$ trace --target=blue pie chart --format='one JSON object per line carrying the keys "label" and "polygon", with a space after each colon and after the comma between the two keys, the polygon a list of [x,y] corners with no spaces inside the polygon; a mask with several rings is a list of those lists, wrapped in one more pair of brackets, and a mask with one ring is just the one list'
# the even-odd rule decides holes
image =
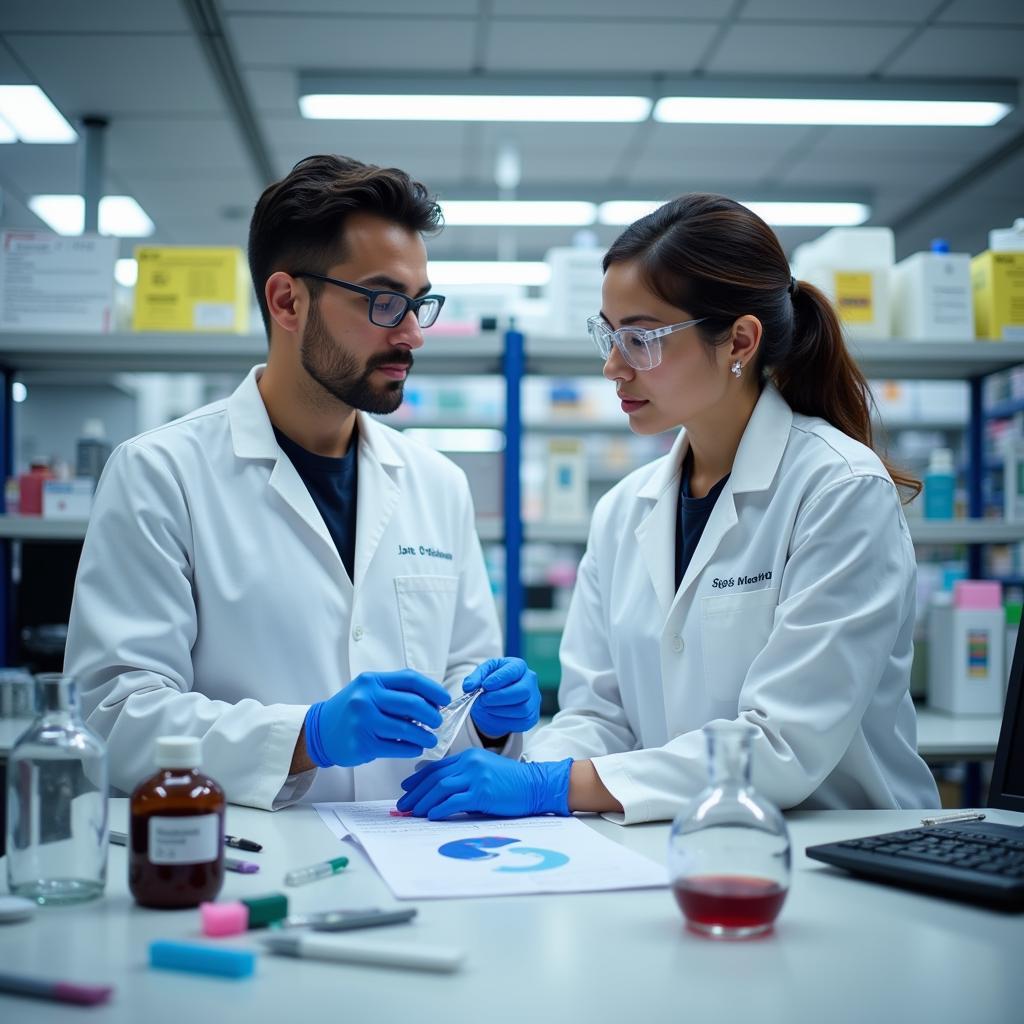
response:
{"label": "blue pie chart", "polygon": [[447,843],[439,847],[438,852],[444,856],[456,859],[471,860],[491,859],[496,858],[498,854],[489,850],[518,842],[517,839],[501,837],[478,837],[458,840]]}
{"label": "blue pie chart", "polygon": [[514,845],[520,843],[518,839],[506,837],[491,836],[461,839],[446,843],[437,849],[440,854],[454,859],[475,861],[487,859],[494,859],[508,855],[530,859],[526,862],[517,865],[507,864],[496,866],[494,870],[505,873],[522,873],[556,869],[568,863],[570,859],[567,855],[553,850]]}

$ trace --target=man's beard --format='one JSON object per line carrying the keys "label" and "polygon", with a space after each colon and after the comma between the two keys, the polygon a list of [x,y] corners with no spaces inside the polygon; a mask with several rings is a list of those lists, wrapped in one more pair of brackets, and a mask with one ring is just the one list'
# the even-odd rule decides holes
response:
{"label": "man's beard", "polygon": [[328,333],[319,314],[319,310],[314,304],[304,331],[300,348],[301,364],[311,378],[335,398],[352,408],[375,414],[390,414],[402,404],[404,381],[389,381],[381,387],[373,384],[371,378],[377,367],[384,365],[404,365],[411,368],[413,362],[412,353],[404,349],[397,349],[370,357],[361,373],[358,361],[352,354],[341,349]]}

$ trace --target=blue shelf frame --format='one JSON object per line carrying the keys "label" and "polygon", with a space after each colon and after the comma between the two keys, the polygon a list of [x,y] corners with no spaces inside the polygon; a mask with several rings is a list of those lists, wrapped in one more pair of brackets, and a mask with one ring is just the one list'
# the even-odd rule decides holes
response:
{"label": "blue shelf frame", "polygon": [[524,590],[521,577],[521,560],[523,537],[521,501],[522,429],[522,386],[525,364],[525,339],[522,333],[512,328],[505,332],[502,363],[505,380],[506,412],[505,445],[503,464],[503,516],[505,543],[505,652],[507,656],[520,657],[523,649],[521,617],[524,606]]}

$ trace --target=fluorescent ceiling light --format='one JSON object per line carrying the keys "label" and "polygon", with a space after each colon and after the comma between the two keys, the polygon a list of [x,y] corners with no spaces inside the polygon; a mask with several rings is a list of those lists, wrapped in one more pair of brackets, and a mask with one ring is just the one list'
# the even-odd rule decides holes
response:
{"label": "fluorescent ceiling light", "polygon": [[655,106],[653,117],[656,121],[676,123],[728,124],[864,125],[873,126],[992,126],[1012,110],[1010,104],[987,101],[945,101],[935,100],[775,98],[677,96],[662,98]]}
{"label": "fluorescent ceiling light", "polygon": [[431,261],[428,270],[432,285],[439,286],[485,284],[521,285],[546,285],[550,279],[550,267],[546,262],[506,261]]}
{"label": "fluorescent ceiling light", "polygon": [[[771,225],[776,226],[855,226],[864,223],[871,215],[870,207],[864,204],[852,202],[790,202],[737,200]],[[598,211],[599,223],[607,225],[627,225],[657,209],[662,204],[657,201],[639,201],[610,201],[601,204]]]}
{"label": "fluorescent ceiling light", "polygon": [[774,202],[742,201],[746,206],[768,223],[775,226],[856,226],[864,223],[871,215],[870,207],[864,204],[852,202]]}
{"label": "fluorescent ceiling light", "polygon": [[505,446],[505,436],[503,431],[489,428],[419,428],[411,427],[403,431],[404,435],[439,451],[454,452],[502,452]]}
{"label": "fluorescent ceiling light", "polygon": [[13,143],[18,141],[17,135],[7,121],[0,115],[0,144],[7,143]]}
{"label": "fluorescent ceiling light", "polygon": [[125,287],[134,287],[137,281],[138,271],[137,261],[132,258],[118,258],[115,263],[114,275],[117,283]]}
{"label": "fluorescent ceiling light", "polygon": [[651,200],[622,200],[602,202],[598,209],[598,223],[605,225],[627,225],[645,216],[661,206],[662,202]]}
{"label": "fluorescent ceiling light", "polygon": [[28,390],[25,384],[19,381],[16,381],[12,384],[11,393],[12,398],[15,403],[22,403],[28,398]]}
{"label": "fluorescent ceiling light", "polygon": [[456,95],[328,94],[300,95],[299,105],[302,116],[309,119],[432,121],[537,122],[638,122],[647,120],[653,101],[643,96],[539,95]]}
{"label": "fluorescent ceiling light", "polygon": [[498,226],[587,226],[594,222],[597,206],[592,202],[574,201],[532,201],[498,200],[494,201],[441,201],[445,224],[452,226],[483,225]]}
{"label": "fluorescent ceiling light", "polygon": [[[105,196],[100,199],[98,213],[99,234],[121,237],[144,237],[153,233],[155,225],[134,198],[127,196]],[[28,205],[52,230],[63,235],[81,235],[84,229],[84,198],[79,195],[38,195],[29,197]]]}
{"label": "fluorescent ceiling light", "polygon": [[16,133],[20,141],[28,143],[71,143],[77,140],[76,132],[39,87],[34,85],[0,85],[0,115]]}

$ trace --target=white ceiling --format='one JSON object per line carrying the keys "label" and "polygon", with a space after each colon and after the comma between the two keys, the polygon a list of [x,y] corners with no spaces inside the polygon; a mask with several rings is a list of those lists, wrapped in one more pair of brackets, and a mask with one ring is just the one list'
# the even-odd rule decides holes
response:
{"label": "white ceiling", "polygon": [[[966,86],[969,80],[1024,79],[1024,0],[629,0],[290,0],[205,0],[224,25],[228,50],[276,176],[309,153],[332,151],[409,170],[443,198],[491,193],[496,151],[509,140],[521,150],[524,195],[567,197],[577,186],[588,197],[668,196],[691,189],[715,190],[741,197],[867,198],[875,212],[872,222],[895,224],[899,255],[923,246],[938,233],[966,252],[984,248],[987,229],[1024,214],[1024,114],[1016,112],[994,129],[954,129],[633,125],[425,124],[303,121],[296,105],[299,72],[574,74],[600,78],[627,75],[839,76],[856,82],[923,78]],[[156,242],[244,245],[249,212],[265,183],[236,111],[228,102],[184,0],[5,0],[0,8],[0,83],[37,82],[72,122],[86,114],[107,116],[106,191],[133,194],[156,222]],[[40,227],[24,202],[34,192],[78,192],[82,146],[0,145],[0,225]],[[449,228],[430,244],[437,258],[494,258],[498,245],[496,228]],[[520,229],[514,233],[519,258],[540,258],[548,247],[569,242],[572,229]],[[780,229],[789,248],[818,231]],[[616,229],[600,229],[601,242],[611,242]],[[992,156],[1006,146],[1011,155],[993,163]]]}

